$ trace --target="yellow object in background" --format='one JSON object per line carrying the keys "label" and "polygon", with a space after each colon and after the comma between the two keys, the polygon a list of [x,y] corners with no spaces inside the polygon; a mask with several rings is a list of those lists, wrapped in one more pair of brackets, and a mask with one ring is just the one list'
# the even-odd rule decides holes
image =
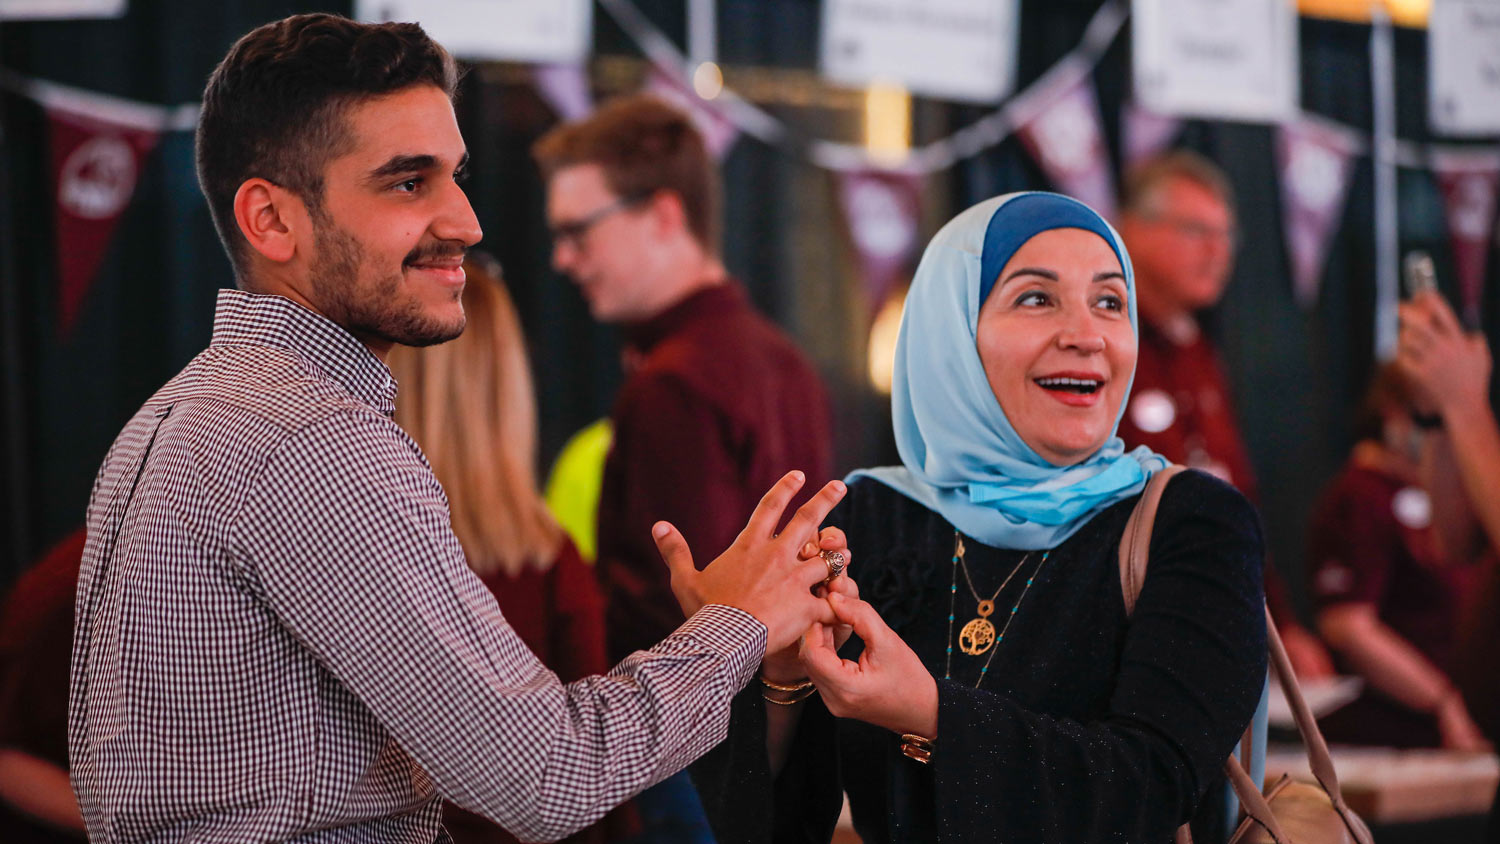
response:
{"label": "yellow object in background", "polygon": [[608,418],[601,418],[573,435],[563,447],[553,465],[546,482],[544,498],[548,507],[575,544],[585,562],[592,564],[597,556],[597,516],[604,464],[612,445],[613,428]]}

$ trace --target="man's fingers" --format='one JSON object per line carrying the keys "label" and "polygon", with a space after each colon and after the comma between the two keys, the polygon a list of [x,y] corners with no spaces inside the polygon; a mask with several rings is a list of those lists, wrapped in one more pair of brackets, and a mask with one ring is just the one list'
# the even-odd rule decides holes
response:
{"label": "man's fingers", "polygon": [[661,556],[674,575],[696,571],[690,550],[684,538],[669,522],[661,521],[652,526],[652,535]]}
{"label": "man's fingers", "polygon": [[783,536],[788,536],[800,544],[813,536],[829,512],[845,495],[847,488],[841,481],[834,480],[828,483],[815,495],[800,507],[783,532]]}
{"label": "man's fingers", "polygon": [[788,504],[805,482],[804,472],[794,470],[785,475],[765,493],[753,512],[746,526],[744,534],[757,538],[770,538],[774,533]]}

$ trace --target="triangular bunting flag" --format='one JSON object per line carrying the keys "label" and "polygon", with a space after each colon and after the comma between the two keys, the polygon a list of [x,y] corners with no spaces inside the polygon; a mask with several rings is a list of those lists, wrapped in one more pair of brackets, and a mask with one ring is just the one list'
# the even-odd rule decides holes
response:
{"label": "triangular bunting flag", "polygon": [[1282,223],[1291,272],[1294,300],[1304,309],[1313,307],[1318,299],[1319,287],[1330,239],[1342,214],[1352,171],[1352,161],[1356,143],[1345,131],[1322,123],[1303,120],[1278,126],[1275,143],[1281,191]]}
{"label": "triangular bunting flag", "polygon": [[51,107],[47,109],[51,132],[51,157],[54,193],[55,236],[58,259],[58,333],[65,338],[69,334],[106,253],[115,226],[132,199],[143,161],[159,139],[159,132],[111,123],[98,118]]}
{"label": "triangular bunting flag", "polygon": [[1107,218],[1114,218],[1116,195],[1097,97],[1090,76],[1084,76],[1049,98],[1042,111],[1019,128],[1018,135],[1041,166],[1056,189],[1085,203]]}
{"label": "triangular bunting flag", "polygon": [[1450,238],[1461,298],[1461,311],[1465,323],[1473,329],[1479,326],[1488,254],[1496,217],[1497,190],[1500,186],[1500,153],[1469,154],[1433,151],[1432,167],[1444,197]]}
{"label": "triangular bunting flag", "polygon": [[867,292],[872,315],[881,307],[893,286],[900,280],[918,246],[923,176],[916,172],[881,170],[838,171],[835,176],[838,199],[848,222],[850,239],[854,249],[862,281]]}

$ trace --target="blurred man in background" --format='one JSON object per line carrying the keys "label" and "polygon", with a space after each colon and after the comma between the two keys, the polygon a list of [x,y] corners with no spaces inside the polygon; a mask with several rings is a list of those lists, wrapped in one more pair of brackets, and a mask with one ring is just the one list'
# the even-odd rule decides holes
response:
{"label": "blurred man in background", "polygon": [[[626,381],[613,407],[614,442],[605,466],[599,507],[598,572],[606,594],[606,636],[611,657],[618,658],[676,628],[684,620],[649,534],[654,518],[677,524],[698,558],[732,540],[761,489],[791,468],[802,469],[819,482],[831,472],[830,415],[824,388],[808,361],[785,334],[753,310],[739,284],[731,279],[719,257],[720,193],[716,169],[691,118],[653,97],[638,95],[615,100],[584,121],[561,126],[539,140],[533,152],[547,182],[547,216],[553,236],[553,265],[576,283],[596,320],[624,328]],[[638,802],[649,841],[704,841],[712,838],[685,773],[643,794]]]}
{"label": "blurred man in background", "polygon": [[[1146,445],[1169,459],[1220,477],[1257,501],[1257,489],[1249,457],[1240,432],[1225,375],[1212,342],[1202,331],[1197,314],[1220,302],[1232,270],[1237,227],[1228,177],[1215,165],[1196,153],[1178,149],[1143,163],[1129,174],[1124,187],[1120,227],[1136,273],[1139,314],[1139,355],[1132,394],[1118,432],[1128,447]],[[1275,566],[1266,565],[1267,598],[1294,667],[1302,678],[1330,675],[1333,666],[1324,646],[1296,619]]]}

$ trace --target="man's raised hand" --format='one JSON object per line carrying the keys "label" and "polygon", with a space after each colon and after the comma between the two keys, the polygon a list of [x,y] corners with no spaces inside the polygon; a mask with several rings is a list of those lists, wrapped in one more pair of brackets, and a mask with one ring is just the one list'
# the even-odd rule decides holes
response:
{"label": "man's raised hand", "polygon": [[779,480],[759,502],[745,527],[728,549],[700,572],[696,568],[685,540],[669,522],[657,522],[652,531],[660,553],[670,569],[672,589],[687,616],[709,603],[724,604],[749,612],[768,628],[767,652],[775,652],[796,642],[813,622],[837,623],[827,602],[814,596],[809,589],[827,576],[828,568],[822,557],[800,560],[798,550],[817,536],[818,526],[847,491],[841,481],[830,482],[798,510],[779,536],[774,532],[787,506],[806,480],[802,472],[792,471]]}

